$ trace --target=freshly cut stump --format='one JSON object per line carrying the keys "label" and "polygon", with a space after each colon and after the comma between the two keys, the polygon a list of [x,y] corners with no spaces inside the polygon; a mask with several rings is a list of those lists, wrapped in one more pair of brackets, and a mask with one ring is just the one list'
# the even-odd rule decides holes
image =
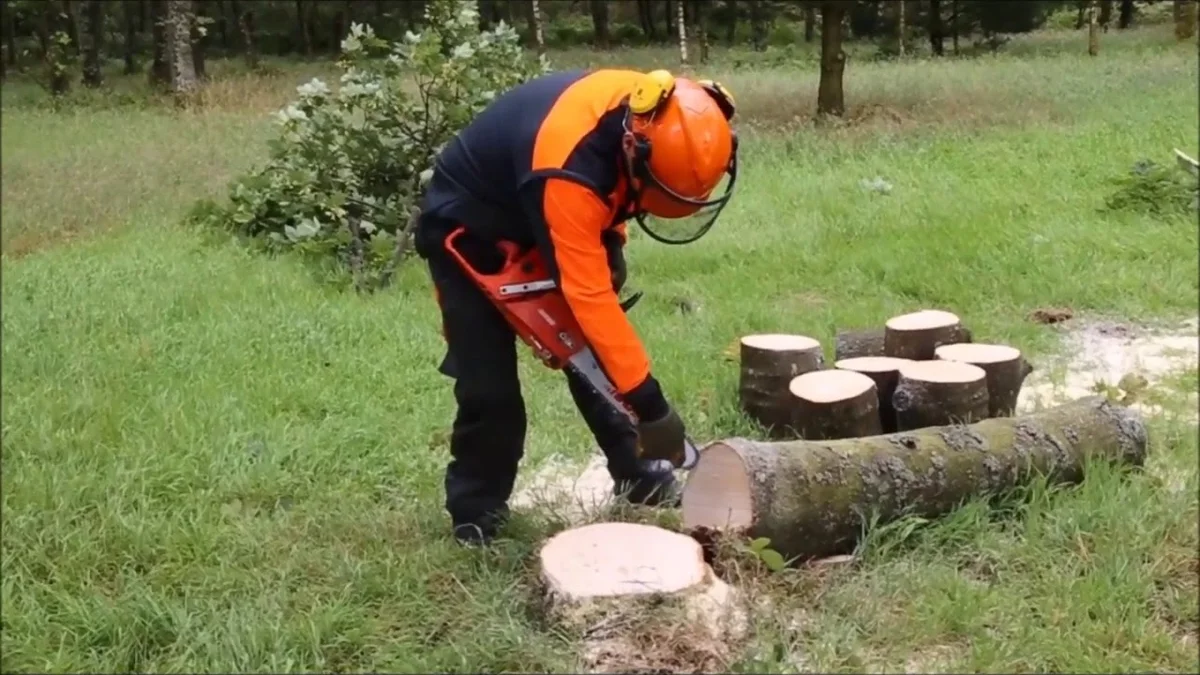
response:
{"label": "freshly cut stump", "polygon": [[908,359],[880,356],[866,356],[835,361],[835,368],[860,373],[872,379],[876,387],[881,428],[882,434],[897,431],[895,411],[892,402],[892,396],[898,382],[900,366],[912,362]]}
{"label": "freshly cut stump", "polygon": [[766,427],[768,435],[773,438],[795,437],[792,429],[793,409],[788,387],[792,379],[802,374],[821,369],[824,364],[821,346],[817,340],[805,336],[781,334],[757,334],[743,337],[740,342],[739,400],[741,407],[752,419]]}
{"label": "freshly cut stump", "polygon": [[866,375],[848,370],[820,370],[800,375],[791,381],[789,388],[794,403],[795,415],[794,425],[801,438],[811,440],[834,439],[868,436],[881,433],[878,398],[874,381]]}
{"label": "freshly cut stump", "polygon": [[691,473],[681,498],[684,528],[714,536],[770,537],[772,547],[788,558],[818,558],[850,552],[874,513],[882,524],[908,512],[929,518],[945,515],[966,499],[1013,488],[1041,474],[1054,484],[1077,482],[1083,478],[1084,467],[1095,461],[1142,467],[1147,453],[1147,432],[1139,412],[1093,396],[1028,415],[984,420],[968,426],[945,426],[864,438],[814,442],[807,441],[763,442],[734,438],[710,444]]}
{"label": "freshly cut stump", "polygon": [[970,332],[963,327],[958,316],[952,313],[940,310],[924,310],[894,317],[885,323],[884,355],[917,361],[933,359],[935,350],[938,346],[963,342],[971,342]]}
{"label": "freshly cut stump", "polygon": [[835,361],[839,360],[862,357],[884,356],[884,348],[885,332],[883,328],[873,329],[837,332],[835,336]]}
{"label": "freshly cut stump", "polygon": [[701,545],[691,537],[655,526],[631,523],[598,523],[562,531],[548,540],[541,548],[539,559],[547,617],[585,636],[584,665],[589,672],[639,672],[656,667],[653,640],[686,637],[694,653],[720,661],[730,644],[745,635],[745,617],[737,592],[716,576],[704,560]]}
{"label": "freshly cut stump", "polygon": [[963,343],[938,347],[934,352],[937,359],[971,364],[979,367],[985,371],[988,389],[990,417],[1006,417],[1014,414],[1022,385],[1032,368],[1024,358],[1018,349],[1004,345],[973,343]]}
{"label": "freshly cut stump", "polygon": [[953,361],[919,361],[900,366],[898,382],[892,397],[898,431],[953,424],[967,424],[988,418],[988,391],[985,371],[977,366]]}

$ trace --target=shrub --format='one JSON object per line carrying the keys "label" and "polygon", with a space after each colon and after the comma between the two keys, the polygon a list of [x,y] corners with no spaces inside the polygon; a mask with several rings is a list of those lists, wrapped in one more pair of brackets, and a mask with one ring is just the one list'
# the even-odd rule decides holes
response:
{"label": "shrub", "polygon": [[1106,199],[1106,207],[1111,210],[1123,210],[1147,213],[1157,216],[1194,213],[1200,205],[1200,183],[1197,178],[1176,168],[1162,165],[1149,160],[1141,160],[1135,164],[1128,174],[1112,181],[1116,190]]}
{"label": "shrub", "polygon": [[502,22],[489,31],[480,31],[475,1],[434,0],[425,6],[426,30],[391,43],[376,36],[370,27],[355,23],[342,43],[340,86],[335,91],[318,78],[298,88],[299,98],[277,114],[281,132],[271,143],[267,164],[233,181],[226,206],[206,202],[195,208],[192,219],[232,230],[270,250],[296,250],[326,258],[331,255],[349,268],[359,291],[387,286],[397,264],[408,251],[414,212],[438,151],[499,93],[549,69],[547,61],[529,62],[519,46],[517,31]]}

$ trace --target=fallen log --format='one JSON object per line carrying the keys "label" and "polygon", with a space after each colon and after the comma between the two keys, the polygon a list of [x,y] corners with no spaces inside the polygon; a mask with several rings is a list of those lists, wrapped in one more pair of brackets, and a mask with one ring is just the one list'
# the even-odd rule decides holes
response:
{"label": "fallen log", "polygon": [[820,342],[806,336],[779,334],[759,334],[742,337],[740,344],[739,401],[742,410],[751,418],[766,428],[768,436],[774,438],[795,437],[791,425],[793,421],[793,407],[788,387],[792,379],[805,373],[821,369],[824,363]]}
{"label": "fallen log", "polygon": [[884,355],[918,361],[934,359],[935,348],[941,345],[972,341],[970,331],[962,325],[958,316],[952,313],[940,310],[924,310],[891,318],[885,323]]}
{"label": "fallen log", "polygon": [[906,363],[900,367],[898,381],[891,400],[896,413],[897,430],[901,431],[952,424],[967,424],[988,418],[988,394],[986,372],[977,366],[953,361],[922,361]]}
{"label": "fallen log", "polygon": [[668,646],[683,637],[690,641],[690,649],[711,661],[701,668],[721,668],[730,644],[744,636],[747,625],[742,596],[712,573],[699,543],[694,538],[651,525],[607,521],[561,531],[549,539],[539,552],[542,609],[547,619],[583,638],[583,671],[588,672],[656,672],[673,653],[655,654],[655,637]]}
{"label": "fallen log", "polygon": [[1019,350],[1009,346],[977,343],[963,343],[939,346],[934,352],[937,359],[971,364],[980,368],[985,372],[988,395],[988,417],[1006,417],[1014,414],[1023,382],[1032,371],[1032,367],[1023,357]]}
{"label": "fallen log", "polygon": [[885,332],[884,328],[874,329],[847,331],[838,331],[835,336],[835,361],[861,357],[884,356],[884,346]]}
{"label": "fallen log", "polygon": [[791,381],[789,389],[794,405],[794,427],[801,438],[809,440],[828,440],[876,435],[881,433],[878,400],[874,381],[865,375],[847,370],[821,370],[800,375]]}
{"label": "fallen log", "polygon": [[872,437],[819,442],[793,441],[774,443],[735,438],[709,444],[691,473],[682,496],[683,527],[695,532],[706,530],[771,538],[771,547],[788,558],[820,557],[850,552],[873,511],[883,523],[909,513],[931,518],[946,514],[964,500],[1014,488],[1038,474],[1057,484],[1080,481],[1087,462],[1098,460],[1141,467],[1147,452],[1147,433],[1139,412],[1093,396],[1025,416],[989,419],[967,426],[944,426]]}
{"label": "fallen log", "polygon": [[906,359],[881,356],[865,356],[835,361],[835,368],[857,372],[870,377],[876,386],[881,433],[891,433],[897,430],[895,409],[891,400],[898,382],[900,366],[912,362]]}

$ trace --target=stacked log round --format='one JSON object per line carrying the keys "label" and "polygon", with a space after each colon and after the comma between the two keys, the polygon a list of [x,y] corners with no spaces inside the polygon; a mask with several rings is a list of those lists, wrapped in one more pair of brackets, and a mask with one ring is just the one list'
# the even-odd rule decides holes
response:
{"label": "stacked log round", "polygon": [[977,366],[957,361],[911,361],[900,367],[897,385],[892,397],[898,431],[953,424],[968,424],[988,418],[988,391],[985,371]]}
{"label": "stacked log round", "polygon": [[1008,346],[993,344],[964,343],[940,346],[935,351],[936,359],[971,364],[982,369],[986,374],[989,403],[988,416],[993,417],[1006,417],[1014,414],[1023,381],[1032,369],[1023,358],[1021,353],[1018,349]]}
{"label": "stacked log round", "polygon": [[1032,414],[984,421],[967,426],[942,426],[904,433],[833,441],[761,442],[736,438],[709,444],[690,475],[682,495],[683,526],[691,532],[769,538],[771,547],[789,559],[822,557],[851,551],[873,513],[881,525],[907,513],[932,518],[948,513],[968,498],[1011,488],[1041,476],[1053,483],[1077,482],[1093,460],[1140,467],[1147,453],[1147,432],[1139,412],[1096,396]]}
{"label": "stacked log round", "polygon": [[838,331],[835,336],[835,361],[840,360],[863,357],[884,356],[885,329],[880,328],[866,330]]}
{"label": "stacked log round", "polygon": [[799,375],[822,369],[824,362],[820,342],[807,336],[779,334],[758,334],[743,337],[740,342],[739,402],[742,409],[753,419],[764,426],[770,438],[794,437],[794,431],[791,427],[794,415],[788,387],[790,382]]}
{"label": "stacked log round", "polygon": [[893,406],[892,397],[899,379],[899,370],[902,365],[911,363],[911,360],[882,356],[864,356],[839,360],[834,363],[838,369],[860,373],[872,379],[876,387],[881,433],[891,433],[897,431],[895,410]]}
{"label": "stacked log round", "polygon": [[881,433],[877,391],[874,381],[866,375],[849,370],[821,370],[807,373],[794,378],[789,385],[795,413],[794,426],[801,438],[812,440],[823,440],[869,436]]}
{"label": "stacked log round", "polygon": [[918,361],[934,359],[935,351],[938,346],[963,342],[970,342],[970,333],[962,325],[956,314],[940,310],[924,310],[894,317],[886,322],[884,340],[884,355]]}

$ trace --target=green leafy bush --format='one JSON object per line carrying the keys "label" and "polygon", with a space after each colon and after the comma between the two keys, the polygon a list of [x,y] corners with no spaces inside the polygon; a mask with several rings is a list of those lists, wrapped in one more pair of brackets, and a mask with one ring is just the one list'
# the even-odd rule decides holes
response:
{"label": "green leafy bush", "polygon": [[545,60],[536,63],[524,57],[514,28],[502,23],[488,31],[481,31],[475,1],[435,0],[426,4],[426,30],[419,34],[407,33],[401,41],[389,42],[376,36],[369,26],[354,24],[342,44],[340,85],[335,91],[318,78],[298,87],[299,98],[276,114],[281,131],[271,142],[267,164],[233,181],[227,204],[202,203],[193,212],[193,219],[229,229],[272,250],[296,250],[326,258],[331,255],[350,268],[359,291],[385,286],[408,248],[414,211],[438,151],[498,94],[550,68]]}
{"label": "green leafy bush", "polygon": [[1137,211],[1160,216],[1175,214],[1195,213],[1200,203],[1200,184],[1195,177],[1174,167],[1165,166],[1149,160],[1141,160],[1135,164],[1128,174],[1112,181],[1116,190],[1106,199],[1106,207],[1111,210]]}

